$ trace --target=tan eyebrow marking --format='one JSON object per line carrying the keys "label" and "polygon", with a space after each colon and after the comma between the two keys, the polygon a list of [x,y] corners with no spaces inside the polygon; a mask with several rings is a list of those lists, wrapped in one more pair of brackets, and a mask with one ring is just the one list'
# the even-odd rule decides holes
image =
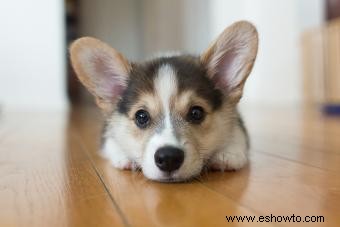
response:
{"label": "tan eyebrow marking", "polygon": [[201,106],[208,114],[212,112],[212,108],[207,101],[200,97],[192,91],[184,91],[177,95],[174,101],[173,106],[173,107],[177,113],[179,113],[183,116],[187,114],[188,110],[193,106]]}

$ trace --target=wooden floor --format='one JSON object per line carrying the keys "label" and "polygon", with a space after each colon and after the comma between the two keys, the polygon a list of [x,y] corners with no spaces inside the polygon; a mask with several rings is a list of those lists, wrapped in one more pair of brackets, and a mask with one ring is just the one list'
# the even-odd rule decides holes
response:
{"label": "wooden floor", "polygon": [[[121,171],[113,169],[107,162],[96,155],[101,119],[99,113],[91,109],[77,109],[69,113],[20,113],[2,114],[0,118],[0,226],[135,226],[292,226],[340,226],[340,118],[325,118],[316,112],[294,108],[273,109],[247,107],[242,111],[249,129],[252,141],[250,165],[238,172],[221,173],[217,172],[204,174],[199,180],[183,184],[168,184],[152,182],[145,179],[140,172]],[[255,222],[232,223],[227,221],[226,216],[241,215],[258,216],[265,215],[284,216],[293,215],[298,216],[323,216],[325,223],[289,223],[279,222],[265,223]]]}

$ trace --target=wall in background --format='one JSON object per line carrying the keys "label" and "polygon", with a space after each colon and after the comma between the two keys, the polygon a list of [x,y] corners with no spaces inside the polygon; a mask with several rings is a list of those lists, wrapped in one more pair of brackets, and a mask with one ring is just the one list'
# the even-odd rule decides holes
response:
{"label": "wall in background", "polygon": [[141,22],[143,37],[142,44],[142,57],[149,57],[157,53],[161,53],[165,51],[180,51],[198,54],[204,50],[210,41],[210,37],[211,33],[210,28],[210,22],[211,18],[209,13],[210,2],[206,0],[174,0],[168,1],[142,0],[142,15]]}
{"label": "wall in background", "polygon": [[279,0],[241,0],[235,1],[213,0],[210,13],[212,17],[211,25],[212,29],[211,35],[213,37],[219,34],[224,28],[228,24],[232,23],[233,21],[245,19],[250,21],[256,25],[260,36],[259,50],[256,64],[252,73],[245,87],[244,103],[259,103],[275,105],[275,104],[282,105],[298,103],[302,102],[303,80],[301,59],[300,55],[301,51],[301,36],[302,32],[309,28],[320,26],[324,20],[324,4],[323,0],[287,0],[283,1]]}
{"label": "wall in background", "polygon": [[134,0],[81,0],[79,5],[80,9],[80,36],[92,36],[102,40],[110,44],[123,53],[127,57],[130,59],[140,59],[141,49],[142,32],[141,19],[141,2]]}
{"label": "wall in background", "polygon": [[223,0],[174,0],[170,1],[158,0],[141,0],[137,1],[131,0],[101,0],[97,1],[83,0],[83,34],[96,36],[106,41],[132,59],[142,59],[167,50],[175,50],[200,54],[209,44],[225,27],[238,20],[249,20],[257,26],[260,36],[260,45],[258,57],[254,70],[246,86],[244,102],[249,103],[277,104],[282,105],[302,102],[302,79],[300,51],[301,33],[306,29],[321,25],[324,20],[324,4],[323,0],[238,0],[227,1]]}
{"label": "wall in background", "polygon": [[[324,15],[323,0],[317,0],[236,0],[232,1],[216,0],[175,0],[171,1],[149,0],[81,0],[81,34],[94,36],[100,38],[114,46],[132,60],[139,60],[149,56],[156,52],[168,50],[178,50],[188,52],[199,53],[228,25],[237,20],[244,19],[252,21],[258,28],[260,35],[260,47],[257,63],[246,87],[245,102],[252,103],[286,104],[300,102],[302,98],[302,78],[300,58],[300,38],[301,32],[308,28],[318,26],[323,23]],[[53,0],[51,1],[35,0],[34,3],[23,2],[19,5],[15,2],[8,1],[0,7],[0,24],[1,28],[0,57],[0,105],[6,108],[42,108],[61,109],[67,106],[65,87],[65,64],[66,56],[64,42],[64,10],[62,1]]]}
{"label": "wall in background", "polygon": [[1,4],[0,11],[0,35],[1,39],[0,46],[0,102],[1,108],[5,109],[63,109],[67,107],[65,83],[65,55],[66,57],[64,42],[65,37],[64,32],[64,10],[63,1],[55,0],[35,0],[33,1],[6,1]]}
{"label": "wall in background", "polygon": [[121,52],[128,58],[134,60],[141,60],[165,51],[186,51],[198,53],[205,47],[209,41],[210,35],[210,18],[208,15],[210,2],[206,0],[140,0],[100,0],[96,1],[88,0],[80,0],[80,30],[81,36],[93,36],[102,40],[108,43]]}

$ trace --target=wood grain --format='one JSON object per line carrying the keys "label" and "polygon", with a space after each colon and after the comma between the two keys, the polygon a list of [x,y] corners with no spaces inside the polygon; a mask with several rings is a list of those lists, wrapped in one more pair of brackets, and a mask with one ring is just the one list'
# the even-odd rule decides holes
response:
{"label": "wood grain", "polygon": [[[339,119],[324,117],[311,108],[262,108],[246,107],[242,109],[252,139],[251,160],[250,164],[240,171],[223,173],[218,172],[203,173],[199,179],[185,184],[165,184],[149,181],[140,172],[122,171],[114,169],[109,162],[98,156],[97,152],[102,120],[99,112],[90,108],[77,108],[69,113],[9,113],[0,118],[0,185],[0,226],[251,226],[339,226],[340,222],[339,208],[340,204],[340,123]],[[325,223],[236,223],[228,223],[225,215],[272,215],[324,215]]]}
{"label": "wood grain", "polygon": [[63,114],[10,114],[11,118],[6,125],[13,123],[13,130],[9,129],[8,133],[1,142],[0,155],[0,226],[116,226],[123,225],[123,220],[113,205],[109,195],[105,190],[96,173],[90,161],[80,147],[68,129],[67,115]]}

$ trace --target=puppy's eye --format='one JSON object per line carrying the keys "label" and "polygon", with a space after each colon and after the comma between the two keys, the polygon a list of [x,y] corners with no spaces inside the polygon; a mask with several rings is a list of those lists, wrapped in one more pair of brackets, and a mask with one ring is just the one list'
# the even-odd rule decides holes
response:
{"label": "puppy's eye", "polygon": [[150,121],[150,117],[149,113],[145,110],[141,109],[142,110],[138,110],[135,114],[135,121],[136,125],[140,128],[146,128],[148,125]]}
{"label": "puppy's eye", "polygon": [[188,113],[188,121],[194,123],[194,124],[198,124],[202,122],[203,121],[205,117],[205,113],[203,108],[199,106],[194,106],[192,107],[191,107]]}

